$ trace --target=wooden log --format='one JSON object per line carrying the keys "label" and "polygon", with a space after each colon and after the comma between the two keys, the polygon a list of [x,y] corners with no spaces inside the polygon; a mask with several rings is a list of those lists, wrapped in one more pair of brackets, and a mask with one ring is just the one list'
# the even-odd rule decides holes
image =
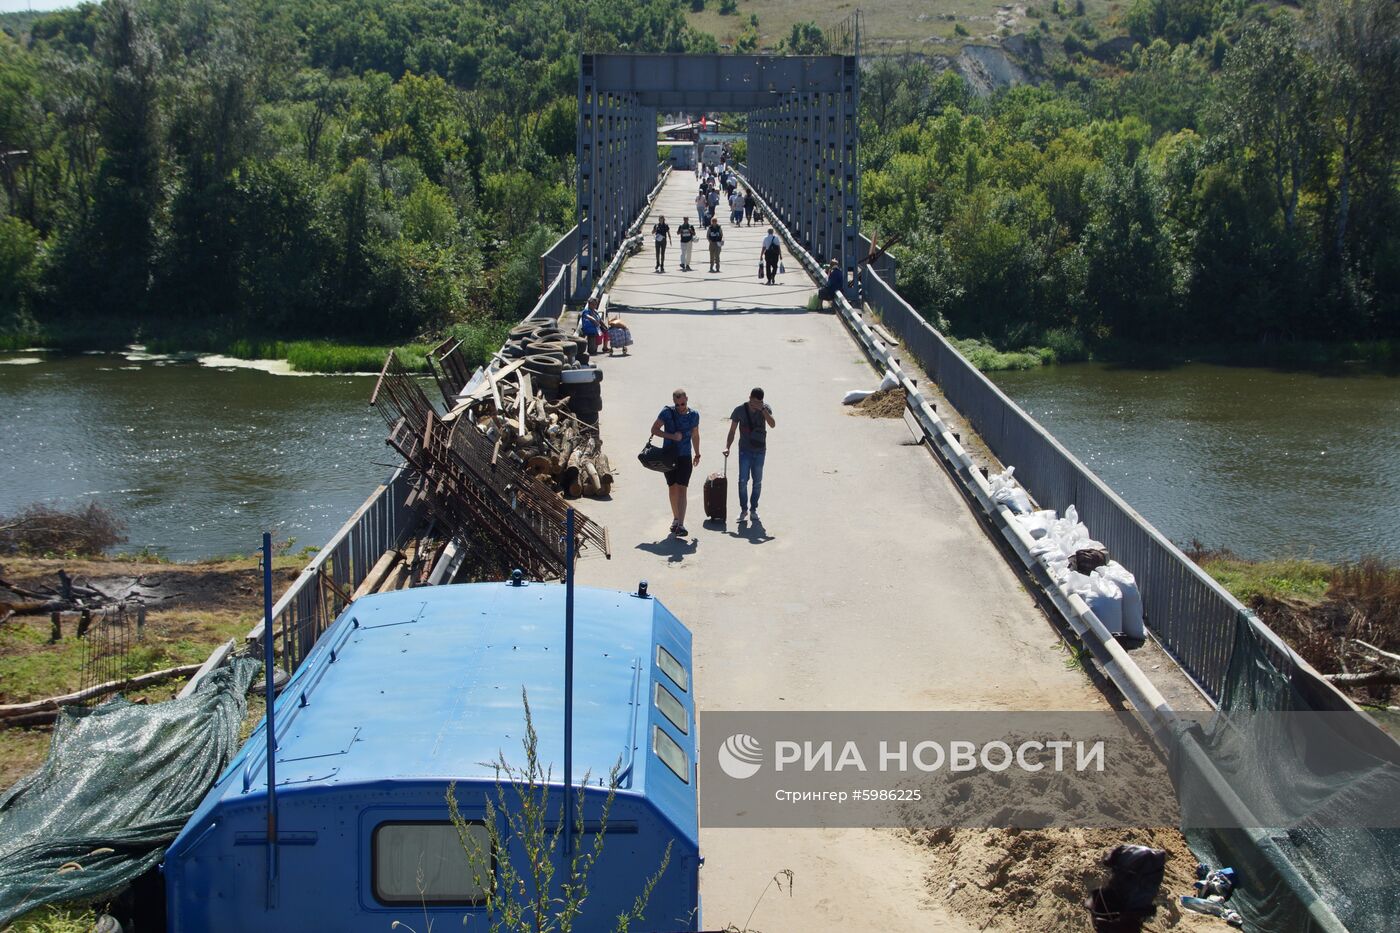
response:
{"label": "wooden log", "polygon": [[35,724],[27,718],[37,714],[47,713],[51,716],[47,721],[52,722],[60,707],[86,701],[121,691],[151,686],[178,677],[187,677],[196,672],[202,667],[202,662],[157,671],[133,677],[108,682],[71,693],[30,702],[0,705],[0,726]]}
{"label": "wooden log", "polygon": [[565,468],[559,475],[559,486],[566,496],[576,498],[581,494],[581,487],[579,481],[579,467],[574,464]]}
{"label": "wooden log", "polygon": [[375,591],[400,555],[392,549],[385,552],[372,568],[362,582],[351,595],[352,602]]}
{"label": "wooden log", "polygon": [[385,577],[381,584],[375,591],[379,593],[395,591],[401,588],[403,581],[407,579],[409,572],[409,566],[404,560],[397,560],[391,570]]}
{"label": "wooden log", "polygon": [[1344,687],[1389,686],[1400,685],[1400,671],[1382,670],[1362,673],[1342,673],[1325,675],[1325,678],[1335,686]]}
{"label": "wooden log", "polygon": [[582,487],[585,495],[596,496],[601,492],[601,481],[599,472],[593,460],[584,460],[582,470]]}

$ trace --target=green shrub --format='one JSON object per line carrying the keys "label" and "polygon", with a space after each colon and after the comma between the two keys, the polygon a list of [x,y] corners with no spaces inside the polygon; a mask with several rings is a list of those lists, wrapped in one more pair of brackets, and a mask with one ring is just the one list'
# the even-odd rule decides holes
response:
{"label": "green shrub", "polygon": [[969,36],[969,32],[963,24],[957,23],[954,27],[954,33],[961,37],[965,37]]}
{"label": "green shrub", "polygon": [[1088,360],[1090,356],[1088,347],[1081,335],[1067,328],[1048,329],[1042,336],[1042,341],[1046,348],[1053,356],[1052,362],[1064,363]]}
{"label": "green shrub", "polygon": [[462,352],[468,364],[473,367],[484,365],[495,352],[499,351],[504,343],[511,325],[507,322],[488,320],[454,325],[449,331],[451,335],[462,342]]}
{"label": "green shrub", "polygon": [[1026,370],[1036,368],[1044,362],[1038,351],[1026,350],[1011,352],[1000,351],[987,342],[975,339],[953,340],[954,346],[974,367],[983,372],[1014,370]]}

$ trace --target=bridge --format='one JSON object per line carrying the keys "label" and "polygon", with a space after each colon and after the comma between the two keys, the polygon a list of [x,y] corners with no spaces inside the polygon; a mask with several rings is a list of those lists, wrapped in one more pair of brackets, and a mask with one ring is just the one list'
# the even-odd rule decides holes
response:
{"label": "bridge", "polygon": [[[702,415],[687,537],[674,537],[662,480],[636,466],[624,466],[610,498],[580,506],[609,531],[612,557],[581,560],[577,577],[585,584],[631,590],[642,579],[695,631],[697,709],[719,710],[1135,710],[1151,731],[1168,733],[1177,712],[1239,705],[1241,670],[1268,670],[1279,692],[1314,709],[1346,713],[1365,731],[1375,725],[968,363],[898,295],[890,262],[862,262],[870,247],[860,236],[856,114],[859,70],[853,57],[583,56],[579,100],[578,226],[541,257],[541,296],[530,317],[571,322],[580,299],[606,293],[635,336],[629,355],[595,359],[605,376],[599,431],[615,461],[627,465],[676,387]],[[924,854],[889,830],[707,830],[701,818],[706,927],[743,922],[775,871],[795,871],[796,892],[763,902],[763,929],[974,929],[970,922],[928,898]],[[756,275],[764,225],[725,228],[722,272],[682,271],[673,251],[665,273],[656,272],[643,230],[664,215],[673,228],[693,211],[694,176],[656,164],[656,109],[661,107],[749,111],[749,158],[738,170],[784,240],[786,273],[771,287]],[[1130,652],[1032,554],[1033,540],[991,491],[986,474],[1009,465],[1042,508],[1076,508],[1095,536],[1139,579],[1152,637]],[[411,538],[425,507],[411,470],[400,470],[351,518],[274,608],[274,635],[305,650],[385,554]],[[702,477],[720,469],[729,412],[760,385],[774,411],[760,520],[704,524],[699,502]],[[1287,879],[1271,892],[1314,929],[1345,930],[1323,896],[1290,866],[1301,857],[1258,830],[1243,830],[1216,841],[1247,872]],[[840,402],[846,390],[872,387],[889,372],[907,398],[903,419],[859,418]],[[829,311],[808,311],[820,262],[830,257],[847,272],[854,296]],[[1087,651],[1092,678],[1067,663],[1062,642]],[[447,553],[431,580],[450,580],[452,553]]]}

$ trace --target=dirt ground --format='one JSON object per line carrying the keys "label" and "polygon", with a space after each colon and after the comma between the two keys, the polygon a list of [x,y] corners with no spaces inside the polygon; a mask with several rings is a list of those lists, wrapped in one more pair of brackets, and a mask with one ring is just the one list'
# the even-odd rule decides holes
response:
{"label": "dirt ground", "polygon": [[981,929],[1051,933],[1081,933],[1090,929],[1087,912],[1082,906],[1087,891],[1101,883],[1100,856],[1118,844],[1142,844],[1166,850],[1168,859],[1156,917],[1143,928],[1148,931],[1199,931],[1228,929],[1221,921],[1180,909],[1179,896],[1192,893],[1196,862],[1178,829],[959,829],[910,830],[908,839],[927,853],[930,865],[924,881],[931,899],[954,910]]}
{"label": "dirt ground", "polygon": [[[123,673],[136,674],[203,661],[215,647],[231,638],[241,639],[261,615],[261,574],[256,558],[193,564],[145,563],[122,560],[81,560],[6,558],[0,562],[0,578],[27,589],[57,586],[57,570],[64,569],[79,585],[91,585],[109,593],[139,592],[147,607],[147,621],[140,638],[126,646]],[[75,635],[76,620],[64,618],[61,639],[53,644],[50,618],[46,615],[14,617],[0,625],[0,704],[32,701],[82,688],[86,646]],[[0,788],[6,787],[39,765],[47,753],[52,731],[47,728],[0,729]],[[305,559],[289,556],[274,560],[274,591],[281,593],[297,575]],[[133,701],[157,702],[172,697],[184,683],[178,679],[128,695]],[[3,603],[9,593],[0,594]]]}
{"label": "dirt ground", "polygon": [[906,392],[902,387],[878,391],[851,406],[854,413],[874,418],[902,418],[906,409]]}

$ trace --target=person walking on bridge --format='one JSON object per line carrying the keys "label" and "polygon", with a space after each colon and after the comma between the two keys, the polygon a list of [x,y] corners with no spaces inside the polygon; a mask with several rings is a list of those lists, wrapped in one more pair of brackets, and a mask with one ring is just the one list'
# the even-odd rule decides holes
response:
{"label": "person walking on bridge", "polygon": [[675,457],[676,466],[665,472],[673,519],[670,533],[684,538],[688,533],[684,526],[687,504],[688,484],[693,469],[700,461],[700,417],[698,412],[689,408],[686,390],[678,387],[673,393],[673,404],[662,409],[651,429],[651,435],[663,438],[663,448]]}
{"label": "person walking on bridge", "polygon": [[706,189],[702,184],[695,201],[698,222],[703,226],[707,226],[708,222],[707,217],[707,206]]}
{"label": "person walking on bridge", "polygon": [[745,216],[746,226],[751,226],[753,222],[755,209],[757,203],[751,190],[747,190],[744,195],[743,207]]}
{"label": "person walking on bridge", "polygon": [[775,284],[775,279],[781,258],[780,238],[776,236],[774,229],[769,226],[767,234],[762,241],[760,257],[765,269],[766,279],[766,284],[771,285]]}
{"label": "person walking on bridge", "polygon": [[656,271],[665,273],[665,256],[666,248],[670,241],[670,229],[665,217],[661,216],[658,223],[653,228],[653,234],[656,252]]}
{"label": "person walking on bridge", "polygon": [[766,430],[776,426],[771,407],[764,402],[764,390],[756,386],[751,392],[747,402],[736,407],[731,414],[731,423],[723,455],[728,458],[737,430],[740,436],[738,493],[740,508],[739,522],[751,519],[759,522],[757,507],[761,491],[766,447]]}
{"label": "person walking on bridge", "polygon": [[720,259],[724,236],[723,230],[717,217],[711,217],[707,233],[707,237],[709,245],[710,273],[720,273]]}
{"label": "person walking on bridge", "polygon": [[680,268],[684,271],[691,271],[690,261],[696,232],[695,227],[690,224],[688,217],[684,217],[682,224],[676,229],[680,242]]}
{"label": "person walking on bridge", "polygon": [[729,203],[731,215],[731,223],[736,226],[740,226],[743,218],[743,211],[744,199],[742,194],[735,188],[729,196]]}

